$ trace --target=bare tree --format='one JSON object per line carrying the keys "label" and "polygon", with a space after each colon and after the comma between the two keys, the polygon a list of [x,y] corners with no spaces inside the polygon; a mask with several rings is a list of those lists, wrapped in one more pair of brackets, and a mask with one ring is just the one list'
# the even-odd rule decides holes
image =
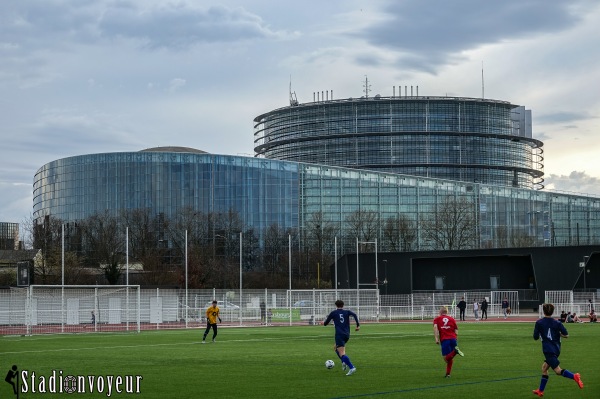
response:
{"label": "bare tree", "polygon": [[[335,234],[337,230],[335,225],[329,221],[325,219],[322,212],[318,212],[312,214],[306,224],[305,235],[305,243],[310,250],[308,251],[310,257],[316,257],[321,267],[326,266],[333,262]],[[325,274],[329,276],[328,268],[326,268]]]}
{"label": "bare tree", "polygon": [[33,244],[34,248],[41,248],[41,262],[34,262],[34,281],[43,284],[59,284],[61,280],[60,273],[59,263],[51,261],[52,254],[61,250],[62,221],[48,215],[41,219],[32,219]]}
{"label": "bare tree", "polygon": [[477,230],[475,204],[463,197],[455,198],[447,195],[437,207],[436,212],[425,214],[421,222],[424,241],[430,242],[434,249],[451,250],[467,249],[476,247]]}
{"label": "bare tree", "polygon": [[411,251],[416,238],[416,230],[414,222],[405,215],[401,214],[396,217],[391,217],[386,220],[383,226],[383,236],[385,244],[393,251]]}
{"label": "bare tree", "polygon": [[372,211],[357,210],[349,215],[346,219],[346,223],[348,227],[347,237],[351,241],[358,239],[360,241],[374,241],[377,237],[377,233],[379,221],[377,213]]}
{"label": "bare tree", "polygon": [[511,247],[531,247],[535,245],[535,238],[531,236],[525,231],[521,229],[514,229],[510,237],[510,241]]}
{"label": "bare tree", "polygon": [[149,208],[143,209],[133,209],[124,211],[121,216],[122,224],[128,228],[128,236],[129,254],[134,258],[139,259],[146,258],[147,252],[152,251],[158,247],[159,241],[157,233],[157,228],[159,223],[150,213]]}
{"label": "bare tree", "polygon": [[102,214],[97,214],[90,217],[83,222],[83,234],[86,246],[88,250],[88,258],[90,262],[102,268],[109,284],[117,284],[121,275],[121,266],[124,256],[124,230],[119,224],[116,218],[112,216],[106,211]]}
{"label": "bare tree", "polygon": [[495,228],[496,238],[496,247],[499,248],[504,248],[508,247],[508,230],[506,225],[500,225]]}
{"label": "bare tree", "polygon": [[23,243],[24,249],[32,249],[36,248],[34,243],[35,231],[35,226],[37,225],[36,220],[33,216],[33,214],[29,214],[28,216],[23,218],[20,224],[20,228],[22,232],[22,237],[20,238]]}
{"label": "bare tree", "polygon": [[265,268],[265,271],[271,274],[275,274],[282,271],[283,265],[287,265],[287,250],[288,236],[277,224],[273,224],[265,229],[264,238],[264,243],[263,260]]}
{"label": "bare tree", "polygon": [[172,266],[164,262],[164,253],[165,249],[161,248],[153,248],[145,251],[143,255],[139,260],[143,266],[143,270],[141,273],[141,279],[144,284],[157,286],[162,285],[173,285],[178,283],[179,274],[174,270]]}
{"label": "bare tree", "polygon": [[[83,266],[82,260],[75,251],[69,251],[64,253],[64,280],[65,284],[87,284],[95,280],[91,272]],[[60,284],[62,281],[62,277],[63,255],[61,250],[55,250],[48,255],[47,263],[51,264],[55,273],[51,279],[56,284]]]}

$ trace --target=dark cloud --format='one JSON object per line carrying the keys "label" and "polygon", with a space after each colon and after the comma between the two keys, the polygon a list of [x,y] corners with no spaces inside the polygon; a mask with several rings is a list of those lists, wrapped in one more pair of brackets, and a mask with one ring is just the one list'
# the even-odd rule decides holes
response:
{"label": "dark cloud", "polygon": [[[582,18],[572,11],[574,2],[550,2],[546,0],[529,0],[490,2],[478,0],[429,0],[425,2],[419,1],[391,1],[384,11],[389,18],[385,21],[380,21],[361,32],[361,37],[376,46],[388,48],[398,52],[400,63],[417,70],[431,71],[433,67],[454,62],[460,53],[486,44],[523,39],[539,33],[561,31],[574,25]],[[405,59],[410,63],[404,64]]]}
{"label": "dark cloud", "polygon": [[0,44],[15,46],[23,51],[48,48],[60,49],[62,43],[90,43],[106,39],[130,39],[138,41],[150,48],[187,48],[199,43],[219,43],[287,37],[287,33],[274,31],[258,16],[240,7],[234,8],[218,5],[205,8],[197,7],[187,3],[170,3],[160,6],[142,7],[136,3],[124,1],[106,3],[87,0],[47,0],[35,3],[10,1],[0,7]]}
{"label": "dark cloud", "polygon": [[129,5],[124,7],[110,8],[105,11],[100,21],[99,27],[103,36],[114,38],[127,38],[141,41],[151,48],[187,48],[199,43],[217,43],[243,41],[255,39],[277,38],[285,35],[269,29],[261,18],[241,8],[229,8],[218,5],[203,9],[193,7],[183,4],[168,4],[163,6],[149,9],[136,8]]}
{"label": "dark cloud", "polygon": [[92,0],[70,1],[47,0],[42,2],[34,2],[8,1],[6,5],[3,1],[0,13],[0,36],[3,42],[12,44],[25,51],[33,49],[60,48],[64,40],[88,41],[96,36],[96,28],[99,11]]}

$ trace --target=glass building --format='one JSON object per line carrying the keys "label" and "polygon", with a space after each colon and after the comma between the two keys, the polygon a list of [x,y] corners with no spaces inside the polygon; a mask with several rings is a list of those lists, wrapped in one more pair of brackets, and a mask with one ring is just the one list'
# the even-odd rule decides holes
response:
{"label": "glass building", "polygon": [[[600,244],[600,199],[491,184],[475,183],[305,163],[203,153],[196,150],[177,148],[164,148],[143,151],[84,155],[60,159],[44,165],[37,171],[34,181],[34,217],[39,220],[49,215],[65,222],[76,221],[107,210],[115,216],[128,209],[150,209],[152,213],[173,217],[187,208],[206,213],[236,211],[246,229],[253,229],[262,240],[265,229],[273,225],[298,232],[300,251],[307,247],[315,247],[315,236],[307,233],[316,228],[329,231],[328,246],[323,246],[323,251],[333,254],[333,237],[338,241],[338,255],[356,251],[356,240],[378,241],[380,251],[444,249],[430,236],[431,221],[442,220],[448,199],[465,206],[473,221],[468,242],[452,249]],[[386,220],[406,220],[412,234],[409,240],[405,237],[407,230],[387,230]],[[374,217],[357,223],[356,216],[360,211]],[[397,245],[398,238],[405,241],[401,249]]]}
{"label": "glass building", "polygon": [[255,152],[257,156],[266,158],[396,173],[400,174],[523,188],[543,188],[543,171],[542,142],[531,137],[531,112],[523,107],[497,100],[451,97],[383,97],[379,96],[368,98],[319,101],[305,104],[294,102],[289,106],[260,115],[254,119]]}
{"label": "glass building", "polygon": [[183,209],[192,209],[198,213],[213,214],[235,211],[246,225],[259,232],[274,224],[284,229],[298,227],[298,166],[293,163],[243,157],[213,155],[197,150],[178,147],[163,147],[136,152],[110,153],[77,156],[56,160],[45,165],[37,171],[34,181],[34,218],[39,221],[47,215],[67,222],[80,220],[108,211],[111,216],[120,217],[125,210],[149,209],[151,215],[161,215],[173,221]]}
{"label": "glass building", "polygon": [[0,222],[0,250],[14,250],[18,249],[19,237],[19,223]]}

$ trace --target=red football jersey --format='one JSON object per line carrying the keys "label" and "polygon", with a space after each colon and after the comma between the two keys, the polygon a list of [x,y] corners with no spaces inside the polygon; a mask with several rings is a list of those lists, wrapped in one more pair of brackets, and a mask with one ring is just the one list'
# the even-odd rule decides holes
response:
{"label": "red football jersey", "polygon": [[448,315],[443,315],[435,318],[433,322],[434,325],[437,325],[440,337],[440,342],[448,339],[456,339],[457,337],[456,331],[458,328],[456,322],[454,318]]}

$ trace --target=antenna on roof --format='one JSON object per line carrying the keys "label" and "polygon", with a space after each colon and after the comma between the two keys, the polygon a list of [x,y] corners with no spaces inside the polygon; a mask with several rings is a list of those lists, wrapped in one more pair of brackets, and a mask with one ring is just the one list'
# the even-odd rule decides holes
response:
{"label": "antenna on roof", "polygon": [[298,104],[298,103],[295,92],[292,92],[292,90],[291,85],[292,87],[291,79],[291,75],[290,75],[289,94],[290,107],[291,106],[297,106]]}
{"label": "antenna on roof", "polygon": [[367,98],[369,97],[370,85],[368,83],[368,79],[366,74],[365,76],[365,81],[364,86],[363,84],[365,94],[365,98]]}
{"label": "antenna on roof", "polygon": [[482,73],[481,77],[482,85],[482,99],[486,98],[484,96],[484,76],[483,61],[482,62]]}

